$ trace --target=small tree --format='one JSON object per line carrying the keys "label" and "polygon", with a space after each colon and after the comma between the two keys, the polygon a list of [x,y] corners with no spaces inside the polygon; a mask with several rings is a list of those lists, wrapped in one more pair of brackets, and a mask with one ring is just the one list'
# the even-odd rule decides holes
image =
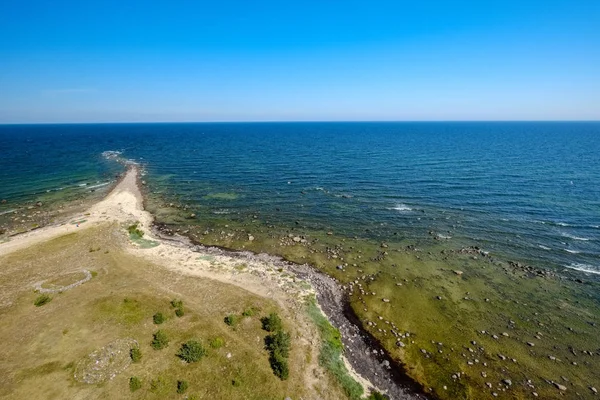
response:
{"label": "small tree", "polygon": [[185,393],[189,386],[187,381],[183,380],[178,380],[177,385],[177,392],[178,394],[182,394]]}
{"label": "small tree", "polygon": [[179,352],[175,355],[188,363],[196,362],[206,355],[207,352],[199,342],[194,340],[191,340],[181,345]]}
{"label": "small tree", "polygon": [[161,330],[159,330],[153,334],[153,339],[151,343],[152,348],[156,350],[159,350],[164,348],[168,346],[169,340],[165,332]]}
{"label": "small tree", "polygon": [[163,323],[166,319],[162,313],[160,312],[159,312],[153,315],[153,322],[158,325]]}
{"label": "small tree", "polygon": [[275,375],[282,380],[286,380],[289,375],[289,368],[288,364],[287,359],[280,354],[276,353],[271,353],[269,360],[272,369]]}
{"label": "small tree", "polygon": [[261,320],[263,329],[269,332],[273,332],[281,330],[283,326],[282,322],[279,316],[275,313],[271,313],[268,317],[263,317]]}
{"label": "small tree", "polygon": [[236,315],[230,314],[224,318],[224,322],[229,326],[231,326],[233,327],[237,325],[238,319]]}
{"label": "small tree", "polygon": [[130,349],[130,356],[133,363],[137,363],[141,361],[142,355],[141,351],[140,350],[137,346]]}
{"label": "small tree", "polygon": [[265,344],[267,349],[272,353],[277,353],[285,358],[289,357],[290,343],[290,335],[283,331],[278,331],[271,335],[268,335],[265,339]]}
{"label": "small tree", "polygon": [[135,392],[136,391],[142,387],[142,383],[140,379],[138,377],[134,376],[130,378],[129,383],[129,387],[131,392]]}
{"label": "small tree", "polygon": [[178,299],[173,299],[170,303],[173,308],[181,308],[183,307],[183,303],[182,300]]}
{"label": "small tree", "polygon": [[175,313],[177,317],[181,317],[184,316],[185,313],[183,307],[182,307],[175,309]]}

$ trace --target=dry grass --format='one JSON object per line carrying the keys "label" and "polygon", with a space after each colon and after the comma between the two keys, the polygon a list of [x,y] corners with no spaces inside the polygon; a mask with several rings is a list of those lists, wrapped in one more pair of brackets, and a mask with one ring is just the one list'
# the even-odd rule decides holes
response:
{"label": "dry grass", "polygon": [[[3,322],[0,328],[0,397],[10,399],[57,399],[183,398],[176,393],[178,379],[190,382],[186,394],[206,399],[276,399],[305,397],[341,398],[341,391],[325,376],[314,377],[316,358],[306,330],[311,328],[301,321],[269,300],[255,296],[239,288],[214,281],[175,274],[125,253],[122,248],[128,241],[117,225],[90,229],[61,237],[41,245],[0,257],[0,316]],[[74,382],[73,373],[75,364],[88,354],[114,340],[128,337],[138,340],[143,357],[140,363],[133,364],[123,373],[103,384],[89,385]],[[268,354],[263,347],[265,332],[261,330],[260,317],[277,311],[292,329],[292,351],[290,355],[290,378],[284,382],[274,376],[269,365]],[[47,279],[62,283],[61,276],[69,277],[84,268],[99,272],[92,280],[64,293],[54,295],[52,301],[43,307],[36,307],[32,304],[36,296],[31,284]],[[190,339],[199,340],[208,351],[207,356],[197,363],[189,364],[183,362],[175,355],[181,344]],[[170,345],[162,350],[154,350],[149,346],[156,328],[151,317],[161,311],[168,319],[159,327],[169,335]],[[250,308],[261,311],[241,319],[235,330],[224,324],[223,319],[229,313],[240,314]],[[180,318],[176,318],[170,305],[172,298],[182,299],[187,312]],[[142,388],[134,393],[130,391],[129,380],[134,375],[142,380]],[[222,346],[209,346],[215,338],[221,338]],[[102,251],[89,252],[91,246],[100,247]]]}

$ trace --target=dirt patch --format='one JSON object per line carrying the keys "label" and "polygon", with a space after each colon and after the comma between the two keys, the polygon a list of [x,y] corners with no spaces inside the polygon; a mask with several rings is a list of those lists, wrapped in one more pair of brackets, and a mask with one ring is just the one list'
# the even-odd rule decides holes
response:
{"label": "dirt patch", "polygon": [[130,355],[131,348],[138,346],[138,341],[129,338],[118,339],[91,353],[77,363],[74,377],[78,382],[90,384],[95,384],[104,382],[112,379],[125,370],[132,362]]}

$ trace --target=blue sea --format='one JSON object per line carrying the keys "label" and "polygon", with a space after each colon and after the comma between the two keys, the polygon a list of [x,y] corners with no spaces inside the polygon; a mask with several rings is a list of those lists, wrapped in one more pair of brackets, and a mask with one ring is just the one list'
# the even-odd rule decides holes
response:
{"label": "blue sea", "polygon": [[149,124],[0,125],[0,198],[8,201],[0,206],[0,215],[29,202],[45,199],[51,194],[84,194],[111,183],[124,168],[111,154],[143,164],[150,192],[168,199],[175,199],[206,215],[235,216],[257,214],[280,225],[302,224],[315,229],[327,229],[343,236],[363,236],[386,240],[424,240],[433,234],[451,246],[473,245],[512,260],[549,268],[568,268],[590,274],[600,274],[600,123],[595,122],[333,123],[233,123]]}

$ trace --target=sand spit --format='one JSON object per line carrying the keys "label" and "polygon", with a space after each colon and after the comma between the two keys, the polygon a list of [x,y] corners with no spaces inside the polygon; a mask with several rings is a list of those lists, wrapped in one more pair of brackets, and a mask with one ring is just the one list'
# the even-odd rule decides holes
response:
{"label": "sand spit", "polygon": [[303,312],[307,298],[316,297],[321,308],[333,325],[341,331],[346,349],[346,363],[351,373],[367,390],[376,389],[387,394],[393,399],[424,399],[418,388],[400,373],[401,367],[393,362],[370,336],[359,328],[345,304],[342,290],[337,282],[308,265],[297,265],[269,255],[246,252],[233,252],[215,248],[196,245],[183,236],[163,236],[153,225],[153,216],[143,209],[143,200],[137,181],[139,171],[136,165],[130,167],[124,177],[107,197],[90,208],[87,212],[74,216],[68,220],[13,237],[11,241],[0,244],[0,256],[61,236],[106,223],[119,223],[125,227],[137,222],[139,230],[143,230],[145,239],[157,241],[160,245],[150,248],[143,248],[132,242],[128,249],[133,254],[181,274],[206,278],[237,286],[257,295],[275,300],[278,304],[292,313]]}

